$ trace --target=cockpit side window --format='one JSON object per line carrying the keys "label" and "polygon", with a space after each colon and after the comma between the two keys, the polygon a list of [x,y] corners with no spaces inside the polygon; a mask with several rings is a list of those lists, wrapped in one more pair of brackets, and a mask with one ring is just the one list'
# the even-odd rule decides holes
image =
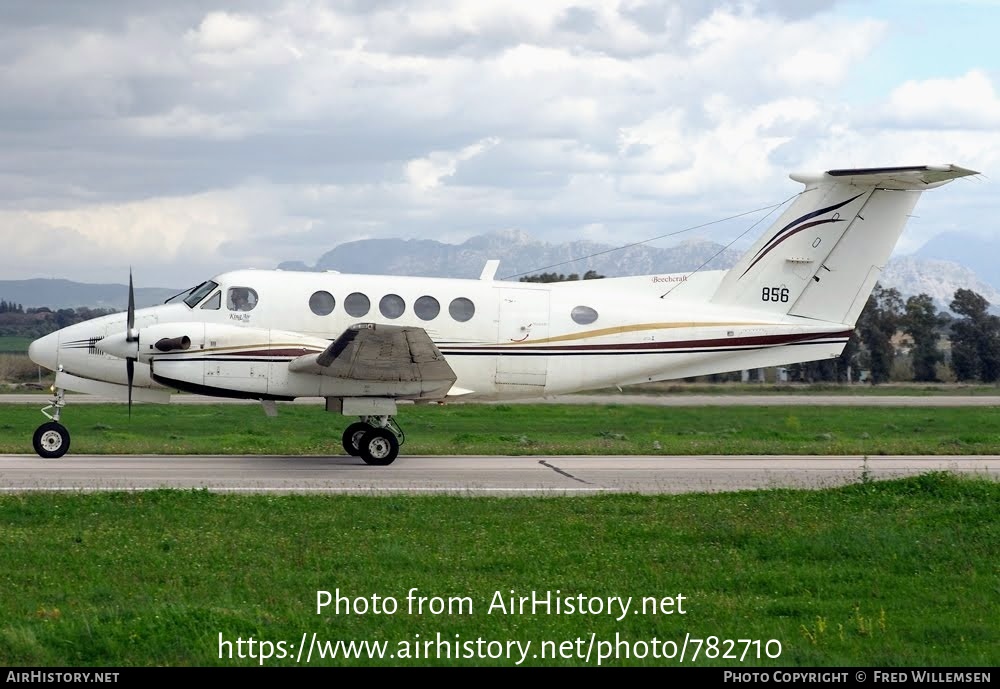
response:
{"label": "cockpit side window", "polygon": [[247,287],[230,287],[227,293],[227,307],[230,311],[247,312],[252,310],[256,307],[258,300],[258,296],[255,290]]}
{"label": "cockpit side window", "polygon": [[203,299],[219,286],[217,283],[212,281],[207,281],[192,290],[189,295],[183,301],[192,309]]}
{"label": "cockpit side window", "polygon": [[208,310],[219,310],[221,307],[221,291],[217,291],[212,297],[207,300],[202,304],[201,309]]}

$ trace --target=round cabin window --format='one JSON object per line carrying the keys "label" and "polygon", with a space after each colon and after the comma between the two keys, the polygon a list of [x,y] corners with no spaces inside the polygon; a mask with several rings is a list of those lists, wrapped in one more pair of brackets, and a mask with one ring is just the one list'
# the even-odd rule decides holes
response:
{"label": "round cabin window", "polygon": [[366,295],[357,292],[349,295],[345,298],[344,304],[344,308],[351,317],[361,317],[366,315],[370,309],[370,301]]}
{"label": "round cabin window", "polygon": [[438,316],[440,311],[440,304],[434,297],[428,296],[421,296],[414,302],[414,311],[421,320],[428,321],[432,320]]}
{"label": "round cabin window", "polygon": [[472,301],[466,298],[461,297],[453,300],[449,306],[449,312],[453,319],[460,322],[465,322],[470,320],[475,314],[475,307]]}
{"label": "round cabin window", "polygon": [[331,314],[335,307],[335,299],[329,292],[323,291],[317,291],[309,298],[309,307],[314,314],[320,316],[325,316]]}
{"label": "round cabin window", "polygon": [[405,301],[398,295],[394,294],[384,295],[379,304],[379,309],[382,315],[389,319],[398,319],[405,311]]}
{"label": "round cabin window", "polygon": [[581,305],[573,308],[571,312],[571,317],[573,321],[579,324],[584,325],[590,324],[596,321],[598,317],[598,312],[594,309],[590,307]]}

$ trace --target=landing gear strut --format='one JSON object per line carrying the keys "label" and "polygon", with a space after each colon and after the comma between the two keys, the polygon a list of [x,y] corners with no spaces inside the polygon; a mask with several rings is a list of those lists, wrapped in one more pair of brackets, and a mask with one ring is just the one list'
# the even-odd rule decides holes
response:
{"label": "landing gear strut", "polygon": [[344,432],[342,442],[345,450],[352,456],[360,456],[368,465],[385,466],[390,464],[398,457],[399,448],[406,439],[403,432],[392,416],[361,416],[361,421],[350,424]]}
{"label": "landing gear strut", "polygon": [[[61,409],[65,406],[65,391],[58,387],[54,392],[54,397],[51,403],[40,411],[51,420],[43,424],[36,429],[33,438],[33,447],[39,456],[45,458],[58,458],[66,454],[70,446],[70,433],[60,422]],[[54,410],[51,414],[47,410]]]}

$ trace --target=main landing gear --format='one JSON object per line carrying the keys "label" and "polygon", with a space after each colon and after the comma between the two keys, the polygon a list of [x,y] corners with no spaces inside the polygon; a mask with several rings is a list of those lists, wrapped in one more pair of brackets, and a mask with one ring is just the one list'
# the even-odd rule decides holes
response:
{"label": "main landing gear", "polygon": [[352,423],[345,429],[342,439],[344,449],[352,456],[360,456],[367,465],[386,466],[392,463],[398,455],[399,449],[405,440],[403,431],[391,416],[363,416],[359,422]]}
{"label": "main landing gear", "polygon": [[[55,389],[53,401],[40,411],[51,420],[36,428],[33,438],[33,445],[36,452],[41,458],[59,458],[66,454],[70,446],[70,435],[68,429],[60,423],[61,410],[65,405],[64,395],[65,391],[61,389]],[[50,414],[47,410],[55,410]]]}

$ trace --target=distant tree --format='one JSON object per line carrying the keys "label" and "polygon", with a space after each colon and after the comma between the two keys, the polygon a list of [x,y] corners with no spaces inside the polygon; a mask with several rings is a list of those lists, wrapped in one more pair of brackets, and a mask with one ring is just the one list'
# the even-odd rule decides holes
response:
{"label": "distant tree", "polygon": [[860,339],[856,329],[849,338],[841,354],[837,359],[837,376],[836,380],[839,382],[853,382],[858,374],[860,367],[860,356],[861,350]]}
{"label": "distant tree", "polygon": [[56,324],[59,329],[66,327],[77,322],[77,316],[75,309],[69,308],[67,309],[59,309],[56,313]]}
{"label": "distant tree", "polygon": [[907,299],[901,325],[903,331],[910,335],[914,343],[911,353],[914,380],[925,382],[937,381],[937,365],[945,359],[938,346],[939,332],[943,322],[931,296],[923,293]]}
{"label": "distant tree", "polygon": [[865,356],[869,371],[869,379],[872,384],[887,382],[890,378],[895,352],[891,341],[898,328],[903,312],[903,302],[897,289],[884,289],[877,283],[859,318],[857,326],[861,341],[865,347]]}
{"label": "distant tree", "polygon": [[519,279],[520,282],[543,283],[547,283],[565,281],[566,277],[562,274],[544,272],[537,274],[525,276]]}
{"label": "distant tree", "polygon": [[789,365],[788,370],[790,380],[809,383],[820,382],[847,382],[849,371],[853,380],[859,367],[858,361],[860,349],[858,336],[856,332],[851,335],[840,356],[835,359],[826,359]]}
{"label": "distant tree", "polygon": [[73,309],[64,309],[54,312],[46,307],[31,308],[24,310],[22,305],[7,302],[9,310],[5,313],[0,309],[0,336],[7,337],[24,337],[37,338],[48,334],[58,329],[84,321],[114,313],[111,309],[92,309],[84,307]]}
{"label": "distant tree", "polygon": [[985,298],[972,290],[958,289],[949,307],[960,317],[953,321],[951,331],[952,367],[957,379],[961,381],[978,379],[984,382],[996,382],[1000,377],[1000,317],[988,313],[989,303]]}
{"label": "distant tree", "polygon": [[833,360],[820,360],[793,364],[788,366],[789,380],[807,383],[824,382],[832,382],[836,380],[837,372],[837,367]]}
{"label": "distant tree", "polygon": [[[546,272],[522,277],[518,280],[522,282],[545,283],[572,281],[581,280],[579,273],[572,273],[568,275],[557,273],[551,273]],[[583,275],[582,279],[586,280],[603,278],[606,276],[598,274],[595,270],[589,270]]]}

